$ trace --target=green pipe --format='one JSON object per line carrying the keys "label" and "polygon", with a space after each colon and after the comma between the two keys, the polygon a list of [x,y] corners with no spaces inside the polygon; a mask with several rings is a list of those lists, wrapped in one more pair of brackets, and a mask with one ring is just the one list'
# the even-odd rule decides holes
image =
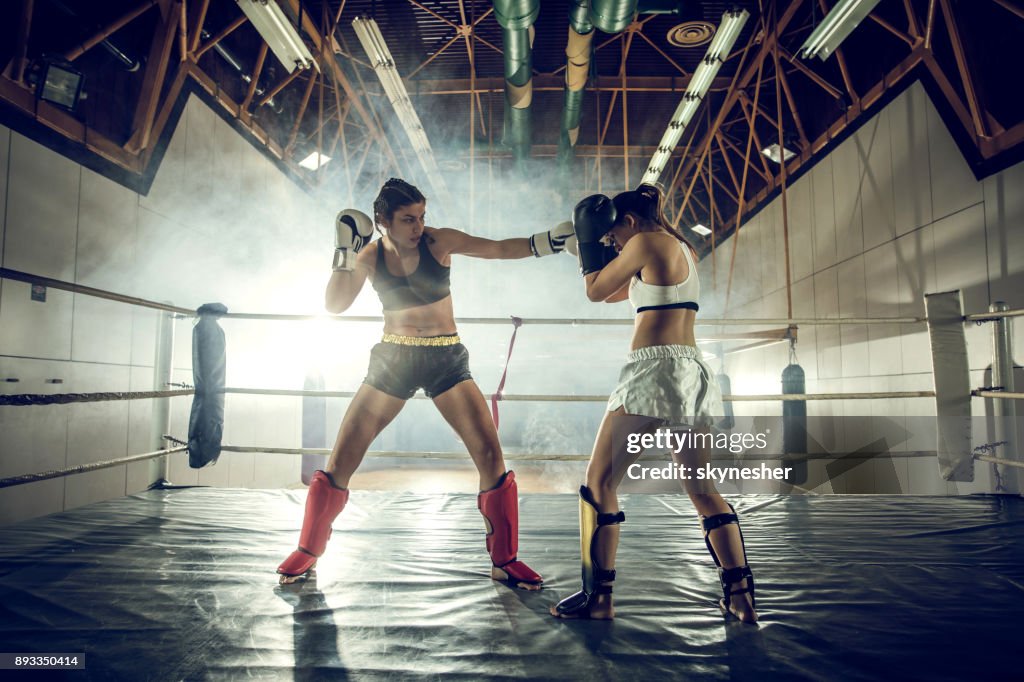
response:
{"label": "green pipe", "polygon": [[686,0],[639,0],[637,10],[638,14],[671,14],[684,15],[684,7],[687,3]]}
{"label": "green pipe", "polygon": [[594,27],[589,18],[589,10],[590,0],[573,0],[572,6],[569,12],[570,26],[578,33],[582,35],[586,34],[592,31]]}
{"label": "green pipe", "polygon": [[567,170],[574,155],[575,142],[570,137],[570,131],[577,129],[580,125],[582,104],[584,90],[571,90],[565,87],[564,94],[564,103],[561,121],[561,128],[559,140],[558,161],[562,170]]}
{"label": "green pipe", "polygon": [[504,78],[514,85],[519,86],[525,85],[532,78],[532,52],[528,30],[521,30],[503,29],[504,65]]}
{"label": "green pipe", "polygon": [[530,107],[532,98],[532,51],[530,30],[539,13],[539,0],[493,0],[496,19],[503,30],[504,74],[506,81],[504,143],[511,149],[516,160],[521,162],[529,156],[532,142],[532,128]]}
{"label": "green pipe", "polygon": [[[572,131],[577,131],[580,125],[583,96],[583,88],[574,90],[569,87],[569,72],[567,71],[566,87],[564,88],[563,107],[560,130],[558,160],[562,172],[568,172],[572,160],[575,143],[571,136]],[[570,38],[570,45],[573,39],[573,33],[579,36],[585,36],[593,32],[594,27],[589,18],[590,0],[573,0],[569,12]],[[569,65],[567,56],[567,70]]]}
{"label": "green pipe", "polygon": [[606,33],[615,34],[622,31],[632,23],[637,10],[638,0],[591,0],[589,18],[595,27]]}

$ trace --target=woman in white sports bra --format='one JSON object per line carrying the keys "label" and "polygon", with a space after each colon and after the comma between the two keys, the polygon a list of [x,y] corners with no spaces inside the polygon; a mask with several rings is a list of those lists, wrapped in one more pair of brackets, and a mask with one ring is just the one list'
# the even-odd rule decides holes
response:
{"label": "woman in white sports bra", "polygon": [[[565,618],[613,619],[612,586],[619,528],[626,515],[619,509],[616,491],[628,468],[641,454],[629,452],[627,437],[668,425],[706,432],[724,413],[718,383],[696,347],[694,329],[700,289],[694,253],[681,234],[663,220],[660,191],[655,187],[642,184],[637,190],[621,193],[612,200],[603,195],[590,196],[576,205],[574,225],[588,298],[596,303],[629,300],[637,311],[629,358],[621,372],[619,382],[609,399],[606,414],[597,434],[584,486],[580,488],[580,519],[583,589],[550,608],[552,615]],[[707,481],[686,481],[686,490],[700,517],[706,545],[719,570],[723,593],[719,608],[746,623],[756,623],[753,577],[748,565],[736,512]],[[680,452],[677,462],[698,468],[710,459],[707,448]]]}

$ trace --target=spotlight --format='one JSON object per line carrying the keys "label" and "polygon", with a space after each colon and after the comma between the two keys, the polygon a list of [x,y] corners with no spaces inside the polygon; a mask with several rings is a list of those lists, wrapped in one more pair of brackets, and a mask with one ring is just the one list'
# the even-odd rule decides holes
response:
{"label": "spotlight", "polygon": [[68,63],[47,58],[43,65],[43,72],[36,89],[36,93],[38,98],[69,110],[74,110],[81,98],[84,78],[81,72],[74,69]]}
{"label": "spotlight", "polygon": [[773,143],[760,151],[766,158],[780,165],[783,159],[787,161],[795,156],[795,153],[786,147],[782,147],[780,152],[780,147],[777,143]]}

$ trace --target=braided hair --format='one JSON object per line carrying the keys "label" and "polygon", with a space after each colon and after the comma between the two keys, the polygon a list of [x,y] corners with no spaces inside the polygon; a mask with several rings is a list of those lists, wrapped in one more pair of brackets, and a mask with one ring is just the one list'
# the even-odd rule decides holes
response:
{"label": "braided hair", "polygon": [[375,222],[379,224],[391,220],[396,210],[401,207],[426,201],[425,197],[420,190],[411,184],[399,178],[390,178],[385,182],[373,204]]}

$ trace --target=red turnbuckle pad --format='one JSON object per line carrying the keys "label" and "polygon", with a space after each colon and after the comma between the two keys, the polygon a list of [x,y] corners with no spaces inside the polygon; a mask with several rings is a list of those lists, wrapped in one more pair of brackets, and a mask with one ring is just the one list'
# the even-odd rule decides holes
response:
{"label": "red turnbuckle pad", "polygon": [[328,474],[322,471],[315,471],[309,486],[302,528],[300,534],[299,549],[293,552],[278,568],[278,573],[286,575],[301,575],[310,569],[320,555],[325,551],[327,542],[330,536],[332,523],[344,508],[348,500],[349,490],[335,487]]}

